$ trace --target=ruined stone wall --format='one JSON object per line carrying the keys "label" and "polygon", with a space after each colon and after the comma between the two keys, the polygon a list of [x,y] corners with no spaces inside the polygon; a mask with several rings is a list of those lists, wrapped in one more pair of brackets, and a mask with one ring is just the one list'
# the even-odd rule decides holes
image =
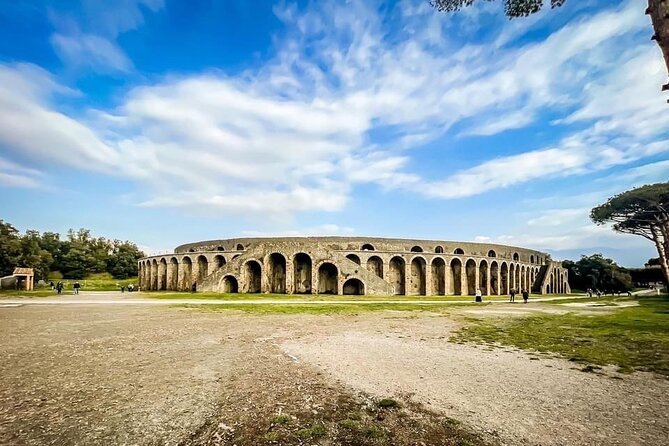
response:
{"label": "ruined stone wall", "polygon": [[149,257],[139,261],[140,284],[143,289],[188,291],[195,282],[198,291],[293,294],[444,295],[474,294],[478,288],[485,295],[505,295],[512,289],[518,290],[527,289],[536,294],[567,293],[569,289],[566,272],[559,263],[550,261],[548,255],[539,251],[503,245],[459,242],[352,237],[291,237],[287,238],[245,238],[207,241],[188,244],[177,247],[174,254]]}

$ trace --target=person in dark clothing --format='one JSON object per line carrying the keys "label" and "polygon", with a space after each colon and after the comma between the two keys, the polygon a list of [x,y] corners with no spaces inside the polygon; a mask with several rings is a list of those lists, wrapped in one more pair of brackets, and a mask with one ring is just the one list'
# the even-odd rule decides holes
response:
{"label": "person in dark clothing", "polygon": [[515,296],[516,292],[514,288],[511,288],[510,291],[510,302],[515,302]]}
{"label": "person in dark clothing", "polygon": [[50,281],[50,286],[51,290],[55,290],[55,285],[53,281]]}
{"label": "person in dark clothing", "polygon": [[57,294],[62,294],[63,286],[62,282],[60,281],[59,281],[56,286]]}
{"label": "person in dark clothing", "polygon": [[124,293],[125,291],[125,285],[121,285],[121,292]]}
{"label": "person in dark clothing", "polygon": [[75,294],[79,294],[80,285],[78,281],[75,281],[74,285],[73,286],[75,293]]}
{"label": "person in dark clothing", "polygon": [[529,298],[529,294],[528,290],[524,289],[522,291],[522,296],[525,304],[526,303],[527,303]]}
{"label": "person in dark clothing", "polygon": [[195,293],[196,291],[197,286],[196,282],[194,282],[191,287],[191,292]]}

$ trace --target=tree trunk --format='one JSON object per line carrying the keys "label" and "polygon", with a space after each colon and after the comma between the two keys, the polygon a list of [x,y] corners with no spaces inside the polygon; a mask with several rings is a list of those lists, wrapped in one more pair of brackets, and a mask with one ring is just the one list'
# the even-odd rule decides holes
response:
{"label": "tree trunk", "polygon": [[[654,31],[654,37],[662,52],[669,73],[669,0],[648,0],[648,7],[647,12],[650,16]],[[669,82],[662,88],[665,89],[669,89]]]}
{"label": "tree trunk", "polygon": [[663,272],[665,285],[669,288],[669,262],[667,258],[668,251],[665,248],[665,244],[669,239],[668,234],[665,234],[664,227],[652,225],[651,230],[656,247],[659,255],[660,265]]}

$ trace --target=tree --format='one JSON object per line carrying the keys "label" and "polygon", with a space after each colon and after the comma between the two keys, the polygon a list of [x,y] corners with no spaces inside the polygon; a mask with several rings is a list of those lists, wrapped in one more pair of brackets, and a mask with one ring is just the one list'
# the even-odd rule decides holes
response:
{"label": "tree", "polygon": [[665,283],[669,283],[669,265],[667,256],[669,252],[669,182],[647,185],[624,192],[611,198],[605,203],[592,209],[590,216],[597,225],[613,223],[613,229],[618,232],[639,235],[653,242],[659,254],[659,262],[665,279]]}
{"label": "tree", "polygon": [[19,266],[21,254],[21,243],[18,231],[9,223],[7,223],[0,219],[0,278],[12,274],[15,267]]}
{"label": "tree", "polygon": [[[664,57],[665,63],[669,73],[669,0],[648,0],[648,6],[645,13],[650,16],[654,32],[652,39],[656,41],[660,48]],[[525,17],[540,11],[544,5],[544,0],[504,0],[505,10],[505,14],[510,18]],[[472,5],[475,0],[430,0],[431,5],[439,11],[453,12]],[[550,0],[551,7],[554,8],[562,6],[566,0]],[[669,82],[661,87],[663,91],[669,90]]]}
{"label": "tree", "polygon": [[578,262],[568,261],[563,261],[562,266],[567,269],[569,281],[574,289],[597,289],[605,291],[625,291],[631,289],[632,285],[632,279],[629,273],[624,269],[620,267],[611,259],[605,258],[600,254],[594,254],[590,256],[582,256]]}
{"label": "tree", "polygon": [[130,242],[122,242],[118,240],[114,240],[111,254],[107,257],[107,271],[116,278],[123,279],[133,276],[137,274],[137,263],[139,259],[145,256],[143,252],[139,250],[135,244]]}

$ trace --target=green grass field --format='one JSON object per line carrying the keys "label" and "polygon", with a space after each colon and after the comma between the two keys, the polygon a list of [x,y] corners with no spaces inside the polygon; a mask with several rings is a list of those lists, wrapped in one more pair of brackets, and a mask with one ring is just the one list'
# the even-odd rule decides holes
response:
{"label": "green grass field", "polygon": [[47,285],[39,288],[36,282],[34,290],[30,292],[11,290],[1,290],[0,295],[7,296],[21,296],[44,297],[58,294],[51,290],[48,284],[51,280],[56,284],[59,280],[63,282],[64,286],[63,294],[71,294],[73,291],[73,283],[78,280],[81,286],[81,291],[120,291],[121,286],[128,286],[128,284],[134,284],[136,287],[138,283],[138,277],[133,277],[126,279],[116,279],[107,273],[101,273],[97,274],[93,274],[83,279],[71,278],[57,279],[55,278],[46,280]]}
{"label": "green grass field", "polygon": [[[562,315],[542,314],[525,317],[465,318],[466,326],[449,340],[456,342],[474,342],[495,346],[506,345],[547,354],[554,354],[577,363],[585,363],[599,366],[616,365],[621,372],[650,371],[669,376],[669,296],[664,296],[629,299],[609,298],[611,306],[615,300],[638,301],[638,306],[620,308],[598,314],[579,314],[575,312]],[[605,303],[607,299],[598,299],[596,303]]]}

